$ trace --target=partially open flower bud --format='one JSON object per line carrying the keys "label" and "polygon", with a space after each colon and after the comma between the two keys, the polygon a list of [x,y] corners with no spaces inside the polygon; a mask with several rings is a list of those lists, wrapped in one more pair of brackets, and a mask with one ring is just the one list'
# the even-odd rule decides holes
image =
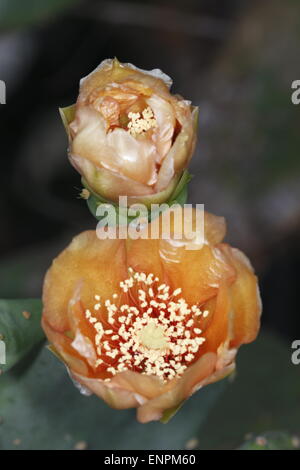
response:
{"label": "partially open flower bud", "polygon": [[69,153],[70,161],[83,177],[85,184],[95,193],[106,200],[117,201],[120,195],[127,196],[133,201],[164,202],[172,195],[183,171],[186,167],[194,150],[196,136],[197,114],[198,109],[179,96],[170,94],[169,89],[172,82],[170,78],[159,70],[143,71],[130,64],[120,64],[117,59],[106,59],[94,71],[80,82],[80,92],[75,106],[60,110],[68,133],[70,142]]}
{"label": "partially open flower bud", "polygon": [[[205,227],[204,245],[195,250],[187,250],[184,241],[174,240],[175,224],[169,239],[156,239],[100,240],[92,230],[77,236],[53,263],[45,279],[43,297],[44,304],[43,327],[50,342],[68,367],[74,380],[103,399],[112,407],[120,409],[136,407],[139,422],[146,422],[162,418],[166,410],[174,409],[201,387],[220,379],[232,372],[237,350],[241,344],[254,341],[259,329],[261,306],[256,277],[248,260],[243,253],[222,242],[225,232],[224,219],[206,213],[204,217]],[[191,211],[190,217],[194,217],[195,212]],[[155,225],[159,218],[150,223]]]}

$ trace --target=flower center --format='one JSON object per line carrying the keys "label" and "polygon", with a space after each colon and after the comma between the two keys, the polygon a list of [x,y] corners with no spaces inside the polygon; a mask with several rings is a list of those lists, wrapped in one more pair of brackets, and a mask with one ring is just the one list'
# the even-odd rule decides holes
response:
{"label": "flower center", "polygon": [[162,325],[157,325],[154,321],[150,321],[140,332],[139,337],[140,343],[144,346],[150,349],[168,349],[168,342],[166,341],[164,329]]}
{"label": "flower center", "polygon": [[129,111],[128,116],[129,121],[127,125],[129,133],[134,137],[140,134],[143,134],[149,130],[157,127],[157,122],[153,113],[152,109],[148,106],[141,113],[139,112],[134,113]]}
{"label": "flower center", "polygon": [[[132,370],[143,374],[159,376],[165,382],[175,377],[181,376],[185,369],[198,358],[200,346],[204,343],[205,338],[201,336],[202,331],[200,327],[201,316],[206,317],[210,312],[200,310],[198,305],[189,306],[183,297],[179,297],[182,289],[178,288],[172,291],[168,285],[160,283],[158,278],[151,273],[147,276],[145,273],[135,272],[129,267],[130,277],[120,283],[122,294],[113,294],[114,301],[107,299],[101,304],[99,295],[95,295],[96,303],[94,307],[95,315],[89,310],[84,311],[86,318],[92,325],[95,331],[94,341],[98,358],[96,362],[97,371],[102,374],[105,380],[110,380],[116,373],[128,370]],[[122,303],[124,295],[128,303]],[[96,312],[101,309],[100,319]]]}

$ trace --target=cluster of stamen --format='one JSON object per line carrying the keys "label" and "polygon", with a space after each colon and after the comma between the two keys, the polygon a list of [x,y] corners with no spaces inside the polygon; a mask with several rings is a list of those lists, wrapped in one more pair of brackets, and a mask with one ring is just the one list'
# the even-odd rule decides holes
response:
{"label": "cluster of stamen", "polygon": [[[147,275],[142,272],[135,272],[129,267],[129,277],[120,283],[122,295],[113,294],[113,299],[120,299],[115,302],[107,299],[102,303],[99,295],[95,295],[94,315],[89,309],[85,311],[86,318],[95,330],[94,342],[97,353],[96,367],[100,367],[107,376],[105,380],[111,380],[111,377],[119,372],[130,370],[149,375],[155,375],[166,381],[182,375],[185,370],[199,355],[199,348],[206,341],[199,326],[200,318],[208,315],[209,311],[203,311],[196,305],[189,306],[184,298],[180,297],[181,287],[172,291],[168,285],[159,283],[159,279],[151,273]],[[124,293],[131,305],[120,303]],[[96,315],[100,309],[104,309],[104,314]]]}
{"label": "cluster of stamen", "polygon": [[140,134],[142,134],[153,128],[157,128],[157,122],[152,110],[149,106],[143,110],[142,113],[138,112],[134,113],[135,112],[129,112],[128,115],[129,121],[127,127],[130,134],[134,137]]}

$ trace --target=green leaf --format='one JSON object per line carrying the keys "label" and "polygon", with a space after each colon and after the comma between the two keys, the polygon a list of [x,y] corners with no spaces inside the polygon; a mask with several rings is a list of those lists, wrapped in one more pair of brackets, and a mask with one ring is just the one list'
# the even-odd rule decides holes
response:
{"label": "green leaf", "polygon": [[236,378],[227,388],[221,400],[209,414],[202,431],[198,436],[202,449],[234,449],[240,446],[244,437],[251,433],[258,435],[268,429],[285,429],[290,431],[299,430],[300,414],[299,400],[300,394],[300,383],[299,366],[295,366],[291,361],[292,346],[269,334],[261,334],[254,343],[241,348],[237,357],[237,369]]}
{"label": "green leaf", "polygon": [[27,354],[33,346],[37,345],[44,338],[44,334],[40,324],[42,305],[41,300],[35,299],[28,299],[24,300],[0,300],[0,339],[5,343],[6,363],[0,366],[3,371],[7,371],[9,369]]}
{"label": "green leaf", "polygon": [[24,27],[33,23],[39,23],[42,21],[52,17],[67,8],[76,3],[76,0],[28,0],[24,1],[16,0],[0,0],[0,29],[4,29]]}
{"label": "green leaf", "polygon": [[241,446],[240,445],[239,450],[298,450],[300,446],[300,441],[299,436],[290,434],[282,431],[280,432],[269,432],[255,436],[251,435],[246,438],[246,442]]}
{"label": "green leaf", "polygon": [[15,449],[17,441],[19,449],[72,449],[79,442],[84,441],[89,449],[150,449],[184,449],[187,442],[197,434],[208,412],[226,387],[227,380],[205,387],[194,394],[168,424],[157,422],[142,425],[136,421],[136,410],[113,410],[95,396],[82,396],[72,383],[63,364],[45,348],[37,355],[28,367],[28,363],[20,363],[9,372],[0,376],[0,415],[2,419],[0,426],[0,449]]}

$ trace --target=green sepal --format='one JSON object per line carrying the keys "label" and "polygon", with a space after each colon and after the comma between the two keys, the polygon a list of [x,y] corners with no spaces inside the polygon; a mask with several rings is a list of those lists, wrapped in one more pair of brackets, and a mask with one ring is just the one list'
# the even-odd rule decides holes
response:
{"label": "green sepal", "polygon": [[182,402],[175,406],[164,411],[161,419],[160,420],[161,423],[166,424],[171,420],[184,404],[185,400],[182,401]]}
{"label": "green sepal", "polygon": [[75,104],[73,104],[71,105],[63,108],[59,108],[59,112],[68,137],[70,137],[70,135],[69,124],[74,120],[75,116]]}
{"label": "green sepal", "polygon": [[[140,214],[133,216],[128,215],[126,207],[122,208],[114,202],[105,199],[94,192],[89,186],[85,179],[82,179],[82,183],[85,189],[89,190],[89,196],[87,200],[87,204],[90,211],[99,223],[103,218],[96,215],[99,206],[109,205],[114,207],[116,216],[111,219],[105,218],[107,226],[122,225],[126,225],[135,219],[140,216]],[[170,207],[175,204],[179,204],[182,206],[186,203],[188,195],[187,186],[192,177],[192,176],[186,169],[180,178],[176,187],[168,200],[163,202],[162,204],[166,204]],[[156,213],[149,211],[148,216],[148,220],[150,223],[152,219],[156,217]],[[136,202],[132,205],[135,206]]]}

